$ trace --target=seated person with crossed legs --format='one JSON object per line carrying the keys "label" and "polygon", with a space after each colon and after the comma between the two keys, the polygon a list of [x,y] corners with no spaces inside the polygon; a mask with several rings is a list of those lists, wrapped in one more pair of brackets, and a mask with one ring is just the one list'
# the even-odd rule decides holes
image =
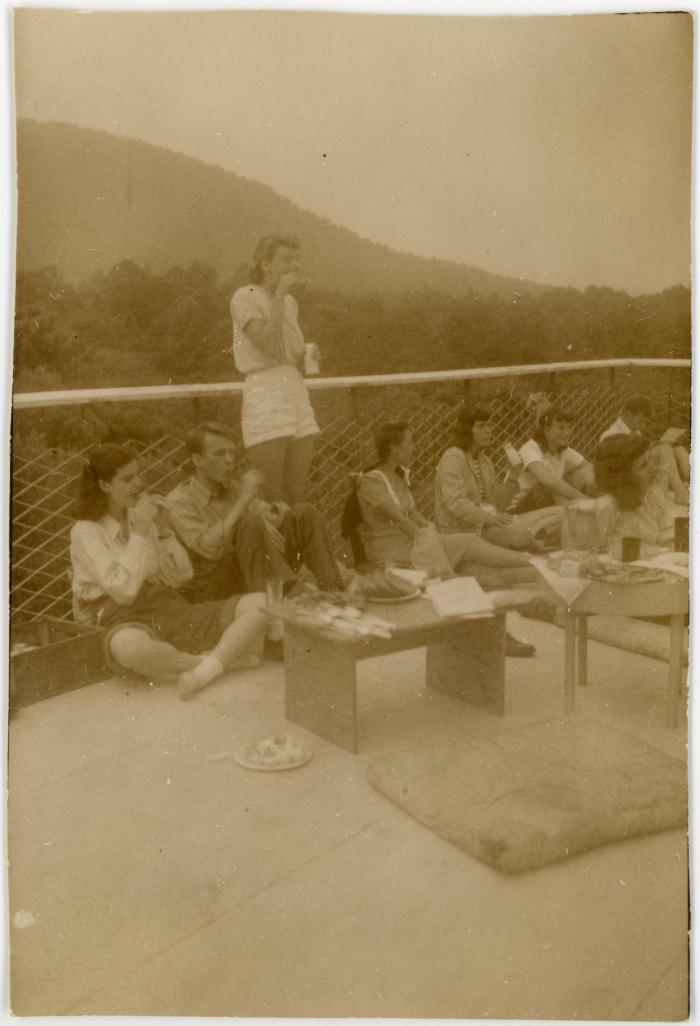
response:
{"label": "seated person with crossed legs", "polygon": [[231,597],[225,601],[189,603],[177,590],[193,576],[189,556],[171,532],[161,500],[146,493],[137,459],[129,451],[115,444],[95,446],[85,463],[80,482],[79,519],[71,529],[72,586],[75,620],[109,629],[104,642],[105,662],[114,670],[128,669],[158,683],[175,683],[181,698],[188,698],[227,670],[258,665],[268,621],[262,593]]}

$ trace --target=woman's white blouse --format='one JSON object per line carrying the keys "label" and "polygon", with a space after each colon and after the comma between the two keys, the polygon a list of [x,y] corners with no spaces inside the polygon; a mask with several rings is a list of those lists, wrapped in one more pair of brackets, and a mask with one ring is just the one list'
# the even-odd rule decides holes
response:
{"label": "woman's white blouse", "polygon": [[282,344],[281,351],[276,355],[263,353],[245,331],[246,327],[251,320],[270,320],[273,300],[260,285],[251,284],[238,289],[233,296],[230,306],[233,325],[233,354],[236,367],[243,375],[252,373],[285,363],[296,365],[303,359],[305,349],[304,338],[298,323],[298,305],[294,297],[288,294],[284,297],[283,310]]}
{"label": "woman's white blouse", "polygon": [[122,537],[119,524],[108,514],[98,521],[80,520],[72,526],[70,552],[73,571],[72,587],[74,595],[79,601],[88,602],[108,596],[121,605],[128,605],[136,598],[144,582],[148,579],[177,589],[192,577],[192,568],[189,556],[174,534],[159,539],[156,527],[152,524],[147,537],[132,533],[127,540]]}

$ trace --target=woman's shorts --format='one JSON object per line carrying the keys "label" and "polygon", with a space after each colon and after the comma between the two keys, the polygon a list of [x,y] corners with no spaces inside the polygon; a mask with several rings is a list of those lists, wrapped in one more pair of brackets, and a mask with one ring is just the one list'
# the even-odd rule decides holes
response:
{"label": "woman's shorts", "polygon": [[146,585],[135,601],[127,606],[120,606],[108,599],[99,623],[108,629],[103,641],[103,657],[108,668],[119,675],[125,671],[111,654],[110,641],[118,630],[128,627],[144,630],[151,638],[171,644],[180,651],[195,654],[201,654],[209,651],[217,645],[235,610],[233,599],[189,603],[179,595],[166,588],[150,587]]}
{"label": "woman's shorts", "polygon": [[279,438],[290,438],[299,439],[317,434],[320,430],[316,421],[305,382],[296,367],[284,364],[250,374],[245,379],[243,390],[242,427],[243,442],[246,448]]}

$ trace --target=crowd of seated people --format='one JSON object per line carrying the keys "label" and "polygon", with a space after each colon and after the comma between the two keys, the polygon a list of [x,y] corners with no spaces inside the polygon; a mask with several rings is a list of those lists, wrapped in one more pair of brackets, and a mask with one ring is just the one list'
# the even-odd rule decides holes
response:
{"label": "crowd of seated people", "polygon": [[[83,466],[78,519],[71,531],[74,615],[78,621],[107,628],[104,651],[109,666],[175,685],[181,697],[188,698],[230,668],[258,665],[270,620],[264,611],[266,582],[274,577],[292,588],[303,565],[322,590],[341,590],[346,582],[319,512],[310,504],[267,503],[259,495],[264,482],[259,471],[249,471],[236,481],[235,443],[227,425],[207,421],[189,433],[190,474],[164,498],[147,493],[137,459],[125,448],[112,444],[96,445]],[[676,444],[650,440],[643,434],[652,413],[647,399],[634,397],[626,402],[617,421],[602,436],[592,463],[569,445],[573,418],[561,403],[542,411],[534,432],[500,479],[490,455],[494,433],[488,408],[457,408],[455,438],[436,464],[433,523],[418,510],[409,482],[415,442],[408,422],[384,423],[376,437],[376,463],[358,477],[352,500],[364,559],[373,566],[411,566],[434,573],[472,575],[488,590],[536,580],[531,557],[544,545],[557,548],[565,505],[585,497],[607,495],[614,505],[614,545],[623,537],[640,537],[643,555],[652,555],[672,543],[674,510],[687,501],[687,451]],[[535,649],[507,636],[507,654],[531,654]]]}

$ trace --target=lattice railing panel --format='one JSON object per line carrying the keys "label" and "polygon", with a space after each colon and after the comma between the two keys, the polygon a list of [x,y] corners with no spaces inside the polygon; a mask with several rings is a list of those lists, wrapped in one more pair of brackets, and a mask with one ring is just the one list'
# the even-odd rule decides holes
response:
{"label": "lattice railing panel", "polygon": [[[364,390],[353,408],[349,402],[318,402],[322,433],[317,439],[309,486],[309,499],[320,508],[338,554],[347,554],[347,546],[340,536],[340,517],[350,486],[350,475],[371,465],[374,460],[374,436],[379,426],[388,420],[409,422],[414,434],[416,457],[411,478],[419,507],[428,515],[432,514],[433,473],[442,451],[452,442],[459,391],[453,388],[389,386]],[[66,619],[71,616],[69,533],[74,520],[78,478],[88,448],[71,454],[54,448],[37,453],[13,452],[12,541],[12,620],[31,619],[46,613]],[[600,434],[618,416],[622,392],[599,384],[545,395],[564,403],[576,416],[571,444],[591,458]],[[494,424],[496,445],[493,456],[499,470],[506,469],[501,444],[507,440],[518,446],[532,435],[535,401],[525,390],[518,392],[503,385],[496,391],[491,381],[489,389],[482,386],[472,394],[471,403],[488,406]],[[148,488],[164,494],[187,473],[187,450],[183,439],[168,434],[149,444],[133,441],[125,443],[141,461]],[[681,388],[673,392],[663,387],[633,390],[648,395],[658,415],[652,430],[657,435],[667,427],[690,424],[689,394]],[[238,434],[237,407],[227,418]]]}

